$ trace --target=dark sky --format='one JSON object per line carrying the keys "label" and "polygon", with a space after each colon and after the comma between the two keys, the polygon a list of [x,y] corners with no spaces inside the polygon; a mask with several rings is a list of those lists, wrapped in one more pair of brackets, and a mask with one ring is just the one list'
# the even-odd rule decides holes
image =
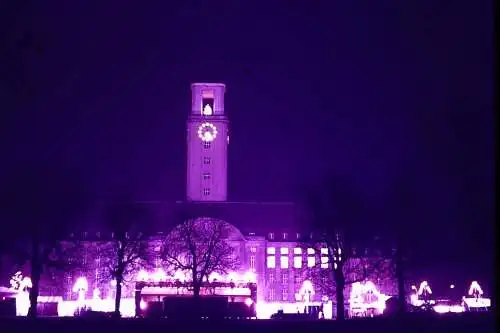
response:
{"label": "dark sky", "polygon": [[423,0],[393,1],[141,1],[46,0],[36,5],[28,1],[12,1],[2,8],[2,48],[1,83],[2,169],[37,159],[77,169],[98,198],[119,186],[128,188],[138,200],[184,198],[185,123],[190,107],[190,83],[198,81],[223,82],[227,85],[226,109],[231,121],[229,188],[231,200],[294,201],[301,196],[300,189],[321,182],[326,177],[340,178],[369,203],[385,221],[391,218],[395,188],[405,187],[413,195],[413,211],[403,223],[433,246],[446,247],[449,256],[460,258],[492,252],[494,173],[493,82],[493,18],[491,1]]}

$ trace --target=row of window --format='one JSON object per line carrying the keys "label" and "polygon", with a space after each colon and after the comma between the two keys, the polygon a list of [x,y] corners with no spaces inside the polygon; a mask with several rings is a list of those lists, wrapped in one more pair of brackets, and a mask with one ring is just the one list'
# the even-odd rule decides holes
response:
{"label": "row of window", "polygon": [[[284,240],[288,240],[289,238],[289,234],[285,232],[281,234],[281,239]],[[272,232],[268,234],[268,238],[271,240],[274,240],[275,238],[275,234]],[[300,233],[296,233],[296,235],[295,235],[297,240],[301,238],[301,237]],[[292,237],[293,239],[293,236]]]}
{"label": "row of window", "polygon": [[[267,254],[270,255],[275,255],[276,253],[276,248],[274,247],[268,247],[267,250]],[[289,248],[287,247],[281,247],[280,250],[280,254],[283,255],[288,255],[289,253]],[[294,256],[295,255],[301,255],[303,249],[299,247],[297,247],[293,249]],[[328,255],[328,248],[321,248],[319,252],[323,255]],[[310,255],[314,255],[316,250],[312,248],[308,248],[307,250],[307,254]]]}
{"label": "row of window", "polygon": [[[289,269],[290,267],[289,260],[289,256],[280,256],[280,269]],[[293,256],[293,268],[299,269],[302,268],[303,259],[302,256]],[[267,268],[273,269],[276,268],[276,256],[267,256]],[[310,268],[315,267],[316,263],[316,256],[307,256],[307,267]],[[320,266],[324,269],[328,268],[328,257],[322,256],[320,259]]]}
{"label": "row of window", "polygon": [[285,288],[281,289],[281,298],[279,299],[276,298],[276,293],[275,289],[271,288],[269,289],[268,296],[268,301],[288,301],[289,299],[289,293],[288,288],[284,287]]}
{"label": "row of window", "polygon": [[[302,268],[303,258],[296,255],[293,259],[293,268],[298,269]],[[289,258],[281,255],[280,260],[280,269],[289,269]],[[273,269],[276,268],[276,258],[274,257],[268,256],[267,261],[267,268]],[[307,257],[307,267],[310,268],[315,267],[316,263],[316,257]],[[320,267],[324,269],[328,268],[328,257],[320,257]],[[256,261],[255,256],[250,256],[249,267],[251,271],[255,271]]]}
{"label": "row of window", "polygon": [[[288,285],[289,281],[289,274],[285,272],[283,273],[281,273],[281,280],[280,280],[282,284]],[[269,284],[273,284],[277,282],[280,282],[275,280],[275,276],[273,272],[272,272],[267,275],[267,282],[268,280]],[[303,277],[300,275],[295,275],[294,278],[294,284],[297,286],[302,284],[303,282]]]}
{"label": "row of window", "polygon": [[[280,269],[286,269],[290,268],[289,248],[283,247],[279,249],[281,254],[279,257],[280,263]],[[267,247],[267,268],[273,269],[276,268],[276,248],[272,247]],[[293,268],[298,269],[302,268],[303,263],[302,248],[294,248],[293,251],[294,254],[293,259]],[[307,268],[316,267],[316,261],[315,250],[311,248],[307,248]],[[321,253],[320,260],[320,267],[324,269],[328,268],[329,261],[328,256],[328,248],[321,248],[320,253]],[[250,255],[249,259],[249,265],[251,270],[255,272],[256,262],[256,255]],[[256,247],[251,247],[250,250],[251,253],[256,253]]]}
{"label": "row of window", "polygon": [[[269,288],[269,295],[268,299],[269,301],[273,301],[277,300],[276,297],[275,290],[271,288],[270,290]],[[289,296],[288,291],[287,289],[282,289],[281,292],[281,300],[286,301],[287,301]]]}
{"label": "row of window", "polygon": [[[280,254],[279,258],[280,262],[280,269],[288,269],[290,265],[289,260],[289,247],[280,247]],[[299,247],[293,248],[293,268],[299,269],[302,268],[303,259],[302,255],[303,249]],[[276,248],[272,247],[267,247],[267,268],[276,268]],[[315,267],[316,263],[315,250],[312,248],[307,248],[307,268]],[[324,269],[328,268],[328,248],[321,248],[320,251],[321,255],[320,260],[320,267]]]}

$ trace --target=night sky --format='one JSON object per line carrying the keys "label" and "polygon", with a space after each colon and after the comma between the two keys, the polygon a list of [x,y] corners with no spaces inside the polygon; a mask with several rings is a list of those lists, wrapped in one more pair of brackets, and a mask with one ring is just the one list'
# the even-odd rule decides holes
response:
{"label": "night sky", "polygon": [[[185,192],[185,124],[190,108],[190,82],[224,82],[227,86],[225,107],[231,122],[231,140],[229,148],[229,200],[299,201],[305,188],[321,185],[325,178],[341,179],[373,209],[374,220],[368,222],[385,228],[400,223],[425,244],[418,247],[425,258],[428,253],[441,254],[433,263],[452,262],[472,270],[488,268],[493,249],[494,189],[493,44],[493,18],[491,1],[414,0],[404,1],[192,1],[198,5],[177,5],[188,1],[44,1],[12,1],[2,7],[0,16],[2,39],[0,74],[2,170],[10,170],[26,163],[46,163],[74,169],[91,189],[92,196],[97,202],[118,188],[127,188],[137,200],[183,200]],[[401,187],[411,194],[411,208],[400,209],[398,200]]]}

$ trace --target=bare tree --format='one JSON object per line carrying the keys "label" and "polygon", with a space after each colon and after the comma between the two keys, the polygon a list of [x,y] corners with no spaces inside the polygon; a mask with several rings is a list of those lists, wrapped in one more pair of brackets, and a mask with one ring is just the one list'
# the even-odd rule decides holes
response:
{"label": "bare tree", "polygon": [[120,305],[122,294],[123,283],[129,279],[133,279],[138,271],[142,268],[147,266],[150,253],[150,249],[146,238],[140,233],[133,235],[126,233],[114,233],[112,241],[103,244],[100,250],[105,274],[116,281],[115,310],[115,315],[120,316]]}
{"label": "bare tree", "polygon": [[[376,282],[380,282],[391,278],[393,274],[392,267],[392,259],[383,257],[379,255],[363,251],[359,254],[355,252],[350,255],[335,255],[335,251],[337,251],[338,247],[325,245],[327,243],[313,245],[306,243],[307,248],[313,248],[316,253],[320,253],[321,249],[327,249],[329,253],[333,253],[333,255],[323,255],[324,262],[316,260],[313,267],[308,267],[307,273],[307,278],[314,281],[315,288],[325,295],[337,295],[338,282],[335,278],[336,270],[342,265],[342,274],[344,278],[344,298],[346,287],[355,283],[370,280]],[[343,264],[341,262],[345,260]]]}
{"label": "bare tree", "polygon": [[387,207],[388,214],[388,219],[392,220],[393,224],[397,226],[393,237],[396,238],[395,268],[398,285],[398,312],[402,313],[406,312],[406,293],[405,272],[406,274],[405,264],[407,263],[410,246],[408,246],[412,240],[408,236],[404,229],[403,225],[400,221],[412,222],[411,219],[415,216],[416,208],[415,210],[416,200],[415,193],[411,191],[411,185],[412,175],[409,171],[405,170],[396,176],[388,199],[389,207]]}
{"label": "bare tree", "polygon": [[2,214],[2,219],[10,228],[11,240],[7,246],[11,254],[16,257],[18,263],[30,262],[32,286],[30,293],[30,309],[28,315],[32,317],[37,317],[37,303],[40,287],[40,281],[43,271],[50,267],[59,269],[67,267],[70,254],[74,247],[70,246],[63,247],[60,241],[67,236],[66,231],[71,221],[74,218],[84,210],[88,202],[82,184],[78,182],[80,178],[69,169],[42,165],[31,164],[16,168],[3,183],[1,196]]}
{"label": "bare tree", "polygon": [[150,249],[148,240],[143,233],[135,231],[144,221],[147,217],[146,211],[138,204],[125,200],[110,204],[106,208],[106,221],[109,227],[114,230],[112,239],[108,242],[103,244],[101,249],[101,256],[105,270],[116,282],[115,311],[115,316],[120,316],[120,306],[123,282],[128,277],[136,272],[142,267],[146,266],[150,257]]}
{"label": "bare tree", "polygon": [[186,271],[191,274],[193,293],[195,297],[199,297],[203,279],[208,277],[211,273],[216,272],[220,274],[225,274],[239,267],[239,260],[233,247],[230,243],[231,234],[233,230],[232,226],[224,221],[208,218],[200,218],[196,219],[190,219],[183,223],[175,227],[163,241],[161,254],[164,262],[169,269]]}
{"label": "bare tree", "polygon": [[306,246],[315,249],[315,253],[320,253],[322,247],[329,250],[321,256],[327,257],[327,262],[323,262],[323,268],[320,261],[315,268],[311,271],[323,291],[329,294],[335,294],[336,302],[336,320],[345,320],[345,300],[344,293],[347,285],[364,280],[371,276],[378,275],[386,260],[380,257],[364,257],[363,253],[359,253],[360,248],[364,249],[366,245],[370,243],[373,236],[366,226],[370,214],[366,202],[356,190],[342,179],[332,177],[329,182],[325,182],[322,187],[312,192],[307,201],[308,223],[314,231],[309,239],[305,240]]}

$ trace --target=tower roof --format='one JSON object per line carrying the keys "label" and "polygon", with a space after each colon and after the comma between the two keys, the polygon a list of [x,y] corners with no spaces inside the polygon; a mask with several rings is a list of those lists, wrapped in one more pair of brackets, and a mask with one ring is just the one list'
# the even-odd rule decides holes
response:
{"label": "tower roof", "polygon": [[206,87],[223,87],[225,90],[226,85],[223,83],[217,83],[199,82],[195,82],[197,83],[192,83],[191,86],[192,88],[195,87],[201,86]]}

